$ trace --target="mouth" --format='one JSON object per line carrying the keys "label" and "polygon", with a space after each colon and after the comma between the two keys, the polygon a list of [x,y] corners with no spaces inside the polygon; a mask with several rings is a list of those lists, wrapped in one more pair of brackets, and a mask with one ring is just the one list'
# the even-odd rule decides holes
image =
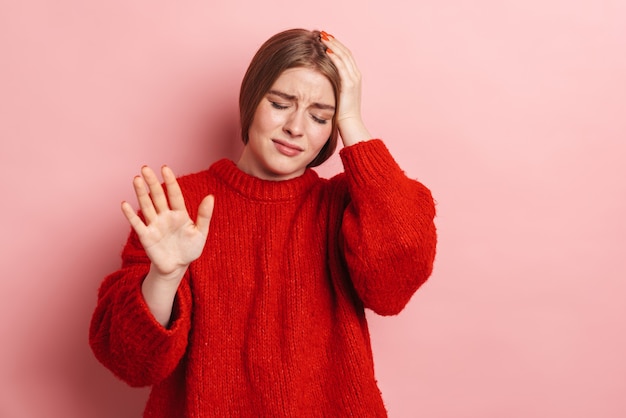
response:
{"label": "mouth", "polygon": [[292,157],[297,155],[305,151],[300,147],[294,144],[292,144],[286,141],[276,139],[272,139],[272,141],[279,152],[284,155]]}

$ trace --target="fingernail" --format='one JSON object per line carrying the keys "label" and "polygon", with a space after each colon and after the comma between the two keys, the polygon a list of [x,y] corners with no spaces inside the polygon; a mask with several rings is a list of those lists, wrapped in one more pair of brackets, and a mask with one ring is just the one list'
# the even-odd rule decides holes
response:
{"label": "fingernail", "polygon": [[326,40],[324,41],[329,41],[329,39],[326,33],[322,31],[320,34],[321,39]]}
{"label": "fingernail", "polygon": [[333,51],[329,48],[327,48],[326,51],[327,53],[332,54],[333,54]]}
{"label": "fingernail", "polygon": [[321,31],[321,35],[326,39],[324,40],[328,40],[328,38],[334,38],[334,36],[324,31]]}

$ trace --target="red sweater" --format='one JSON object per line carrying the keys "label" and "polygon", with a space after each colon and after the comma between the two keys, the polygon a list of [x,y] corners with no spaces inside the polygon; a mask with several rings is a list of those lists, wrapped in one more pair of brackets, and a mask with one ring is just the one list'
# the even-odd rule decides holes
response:
{"label": "red sweater", "polygon": [[144,417],[383,417],[387,415],[374,376],[373,361],[364,307],[383,315],[397,314],[431,273],[435,251],[434,204],[429,190],[417,181],[407,179],[380,140],[372,140],[344,148],[340,153],[346,172],[329,179],[322,179],[311,169],[298,178],[277,182],[262,180],[241,172],[232,161],[220,160],[205,171],[179,178],[192,220],[202,197],[214,193],[216,202],[205,251],[190,266],[177,292],[171,324],[168,330],[155,321],[142,297],[140,286],[150,264],[135,234],[131,234],[122,254],[122,268],[103,280],[90,329],[90,344],[97,358],[120,378],[134,386],[152,386]]}

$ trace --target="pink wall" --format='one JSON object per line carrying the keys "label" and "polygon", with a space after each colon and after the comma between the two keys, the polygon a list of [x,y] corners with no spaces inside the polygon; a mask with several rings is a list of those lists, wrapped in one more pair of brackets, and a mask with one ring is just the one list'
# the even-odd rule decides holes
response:
{"label": "pink wall", "polygon": [[[53,417],[139,417],[147,391],[127,388],[94,360],[87,344],[87,331],[98,285],[105,274],[118,266],[118,255],[128,230],[118,202],[132,198],[131,179],[142,164],[169,164],[180,173],[195,171],[224,156],[237,157],[236,103],[239,83],[252,52],[271,34],[289,27],[324,28],[350,45],[364,73],[364,111],[372,132],[383,137],[407,173],[430,185],[438,201],[440,241],[436,272],[398,318],[370,317],[379,382],[392,417],[626,417],[626,220],[626,3],[620,0],[535,0],[514,2],[453,0],[444,2],[334,1],[301,2],[269,0],[242,5],[235,1],[0,1],[0,194],[2,201],[0,308],[0,416],[8,418]],[[321,170],[326,176],[340,169],[336,158]]]}

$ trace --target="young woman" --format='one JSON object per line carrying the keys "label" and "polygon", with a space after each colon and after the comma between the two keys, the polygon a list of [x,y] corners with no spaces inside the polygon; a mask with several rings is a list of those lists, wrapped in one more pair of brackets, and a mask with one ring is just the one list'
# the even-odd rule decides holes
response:
{"label": "young woman", "polygon": [[[241,134],[245,145],[239,161],[219,160],[207,170],[177,179],[169,167],[162,167],[163,188],[152,169],[144,166],[133,182],[141,212],[140,217],[127,202],[121,208],[133,229],[122,254],[122,267],[103,280],[90,330],[90,344],[97,358],[120,378],[134,386],[153,386],[144,417],[382,417],[387,415],[375,379],[365,307],[383,315],[397,314],[431,273],[436,243],[434,202],[427,187],[405,176],[380,140],[373,139],[363,123],[360,110],[360,73],[349,50],[330,34],[297,29],[278,33],[263,44],[253,59],[242,82],[240,97]],[[320,164],[333,154],[339,134],[344,146],[340,153],[345,172],[324,180],[309,168]]]}

